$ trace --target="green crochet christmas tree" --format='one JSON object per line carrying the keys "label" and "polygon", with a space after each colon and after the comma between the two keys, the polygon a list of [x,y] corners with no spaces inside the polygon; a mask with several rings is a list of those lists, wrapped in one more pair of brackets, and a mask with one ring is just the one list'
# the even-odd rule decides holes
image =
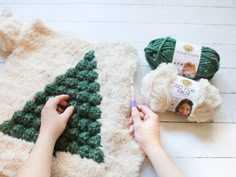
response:
{"label": "green crochet christmas tree", "polygon": [[66,129],[57,141],[53,152],[62,151],[69,152],[73,154],[79,154],[83,158],[87,158],[92,159],[99,163],[104,162],[104,155],[101,149],[101,138],[99,134],[101,125],[97,120],[101,117],[101,111],[99,107],[96,107],[102,102],[102,96],[97,93],[100,89],[100,85],[95,81],[98,77],[97,71],[93,71],[97,68],[97,64],[95,60],[94,51],[90,51],[85,54],[84,59],[78,62],[75,68],[69,68],[65,74],[57,76],[54,82],[46,85],[44,91],[37,92],[33,100],[27,102],[22,110],[16,111],[13,115],[11,120],[3,122],[0,126],[0,131],[13,137],[31,142],[35,142],[37,139],[41,122],[40,117],[41,111],[48,99],[53,96],[63,94],[68,94],[70,97],[67,104],[75,107],[74,111],[68,122]]}

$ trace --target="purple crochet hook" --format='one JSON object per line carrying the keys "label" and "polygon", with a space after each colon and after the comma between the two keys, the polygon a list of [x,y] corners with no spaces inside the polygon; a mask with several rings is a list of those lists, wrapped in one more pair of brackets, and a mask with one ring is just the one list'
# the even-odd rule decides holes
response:
{"label": "purple crochet hook", "polygon": [[137,106],[137,103],[135,99],[134,92],[134,82],[132,79],[130,84],[131,94],[131,98],[130,103],[131,109],[134,108],[138,107]]}

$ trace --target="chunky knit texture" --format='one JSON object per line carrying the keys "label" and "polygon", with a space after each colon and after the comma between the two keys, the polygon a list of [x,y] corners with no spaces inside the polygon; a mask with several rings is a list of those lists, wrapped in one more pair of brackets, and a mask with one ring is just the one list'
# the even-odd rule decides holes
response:
{"label": "chunky knit texture", "polygon": [[[153,71],[150,72],[143,78],[141,91],[146,103],[153,111],[158,112],[165,112],[168,108],[171,103],[172,95],[172,89],[177,78],[177,71],[176,67],[172,64],[167,64],[163,63]],[[188,121],[199,122],[205,122],[213,118],[215,114],[219,109],[222,102],[222,99],[219,93],[219,90],[209,83],[209,81],[205,79],[200,79],[199,84],[199,89],[197,95],[196,102],[193,106],[191,114],[188,117]]]}
{"label": "chunky knit texture", "polygon": [[[99,107],[102,111],[101,117],[98,121],[101,125],[101,149],[104,153],[104,163],[98,163],[93,160],[79,157],[81,155],[73,155],[67,152],[57,152],[53,159],[52,170],[52,176],[61,177],[121,177],[138,176],[140,166],[145,156],[138,145],[129,135],[127,127],[127,123],[129,118],[130,78],[133,78],[137,65],[137,51],[128,43],[119,41],[115,42],[101,42],[93,43],[78,39],[72,35],[57,32],[50,29],[38,20],[29,25],[25,25],[20,22],[9,15],[4,15],[0,17],[0,38],[1,42],[0,49],[1,53],[6,57],[6,65],[5,72],[0,75],[0,82],[1,86],[0,95],[1,97],[0,124],[7,120],[10,120],[14,112],[18,110],[22,110],[26,102],[33,99],[35,94],[40,90],[43,90],[46,85],[53,82],[56,76],[63,74],[70,68],[75,66],[83,57],[87,51],[92,50],[96,52],[97,69],[98,77],[97,82],[100,83],[100,90],[99,94],[103,97]],[[0,132],[0,172],[8,176],[14,176],[19,168],[27,158],[34,144],[29,142],[8,136]],[[97,89],[98,86],[95,84],[88,89]],[[85,98],[87,94],[82,94],[81,98]],[[92,116],[96,116],[96,111],[93,111]],[[91,78],[95,77],[92,73]]]}

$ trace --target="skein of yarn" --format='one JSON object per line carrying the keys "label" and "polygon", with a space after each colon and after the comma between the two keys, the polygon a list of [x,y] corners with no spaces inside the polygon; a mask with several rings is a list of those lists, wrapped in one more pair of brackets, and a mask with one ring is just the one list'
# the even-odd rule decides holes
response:
{"label": "skein of yarn", "polygon": [[[146,59],[151,68],[154,69],[160,65],[162,63],[171,63],[173,59],[175,49],[176,45],[176,40],[170,37],[165,37],[167,38],[159,38],[151,41],[148,45],[144,50]],[[197,80],[203,78],[207,79],[211,79],[215,74],[218,70],[220,66],[220,57],[218,53],[213,49],[208,47],[202,47],[199,65],[195,76],[195,77],[191,79]]]}
{"label": "skein of yarn", "polygon": [[150,107],[153,111],[158,112],[163,112],[170,111],[178,113],[187,117],[188,121],[199,122],[205,122],[213,118],[220,106],[223,99],[220,97],[219,90],[209,83],[209,81],[205,79],[200,79],[199,82],[177,75],[177,71],[176,67],[172,64],[163,64],[158,67],[154,70],[145,75],[142,81],[141,93],[143,94],[145,104]]}

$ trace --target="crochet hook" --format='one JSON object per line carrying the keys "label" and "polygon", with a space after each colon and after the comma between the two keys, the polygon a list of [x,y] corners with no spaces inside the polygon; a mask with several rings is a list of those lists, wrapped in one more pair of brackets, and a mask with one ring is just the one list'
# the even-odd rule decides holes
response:
{"label": "crochet hook", "polygon": [[134,88],[134,82],[132,79],[130,85],[131,97],[130,104],[131,108],[136,108],[137,107],[137,103],[135,99]]}

